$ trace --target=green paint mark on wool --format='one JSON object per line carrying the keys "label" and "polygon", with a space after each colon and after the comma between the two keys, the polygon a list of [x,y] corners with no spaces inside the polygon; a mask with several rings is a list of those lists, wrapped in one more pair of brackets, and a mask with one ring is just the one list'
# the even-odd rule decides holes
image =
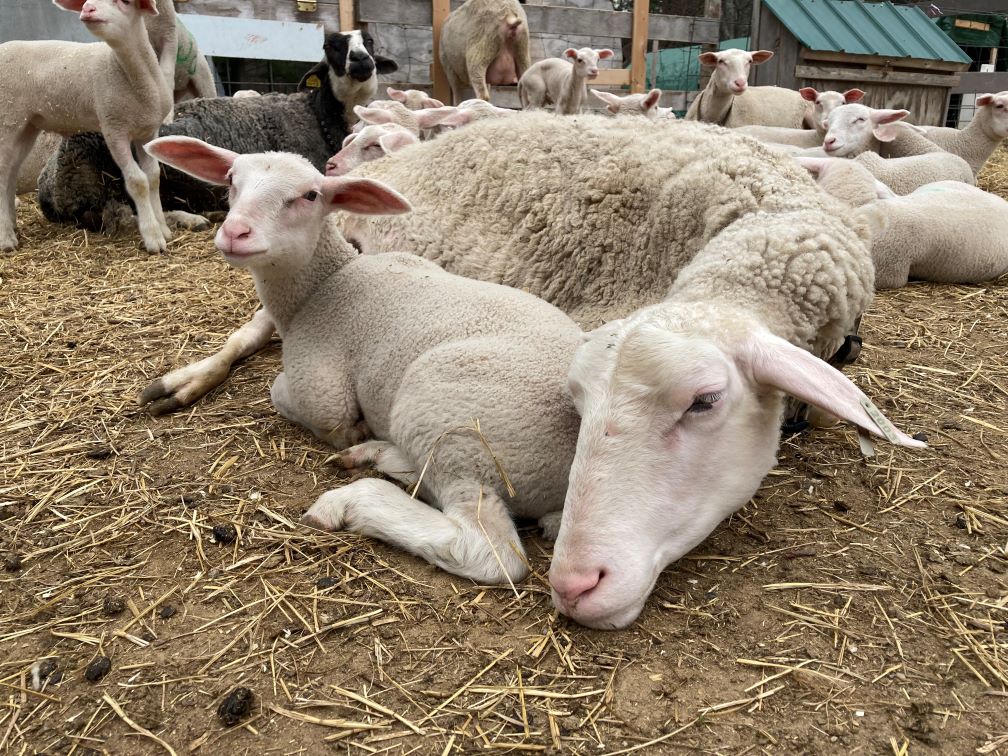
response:
{"label": "green paint mark on wool", "polygon": [[194,76],[197,69],[197,59],[198,51],[196,45],[195,39],[189,30],[185,28],[181,21],[177,21],[177,25],[179,34],[179,38],[176,61],[176,66],[183,66],[187,72],[189,76]]}

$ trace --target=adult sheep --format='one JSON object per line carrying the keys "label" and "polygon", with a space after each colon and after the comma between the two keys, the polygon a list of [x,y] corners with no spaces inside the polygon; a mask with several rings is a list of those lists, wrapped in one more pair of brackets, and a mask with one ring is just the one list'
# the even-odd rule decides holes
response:
{"label": "adult sheep", "polygon": [[449,15],[442,28],[440,41],[439,56],[452,90],[453,104],[457,104],[464,99],[463,94],[467,86],[473,89],[475,97],[489,101],[491,85],[515,85],[531,64],[529,53],[529,32],[526,13],[517,0],[469,0]]}
{"label": "adult sheep", "polygon": [[[395,62],[374,54],[374,41],[366,31],[328,34],[324,46],[325,58],[304,76],[304,90],[293,94],[272,94],[249,98],[210,98],[181,103],[176,110],[175,121],[160,128],[160,136],[179,135],[197,137],[238,153],[284,151],[302,155],[321,171],[329,157],[339,151],[355,119],[352,107],[372,100],[377,88],[377,75],[397,70]],[[39,178],[39,203],[46,218],[55,222],[72,222],[91,229],[101,229],[104,218],[126,201],[120,176],[99,134],[83,134],[64,141]],[[161,185],[164,209],[201,213],[225,208],[224,192],[174,169],[163,167]]]}

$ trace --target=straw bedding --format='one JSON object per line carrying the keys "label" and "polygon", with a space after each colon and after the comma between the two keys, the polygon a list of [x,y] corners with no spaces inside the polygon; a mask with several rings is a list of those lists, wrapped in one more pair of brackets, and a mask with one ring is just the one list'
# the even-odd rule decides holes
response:
{"label": "straw bedding", "polygon": [[[852,374],[901,428],[927,434],[930,448],[914,454],[879,443],[875,459],[862,459],[853,432],[840,427],[792,438],[756,498],[694,552],[664,573],[640,620],[626,632],[606,633],[583,629],[553,614],[545,581],[551,547],[526,530],[535,575],[513,590],[459,580],[363,537],[304,531],[296,519],[321,491],[343,482],[331,451],[272,412],[267,389],[280,361],[277,345],[239,365],[229,382],[187,412],[155,419],[136,409],[135,396],[152,377],[213,350],[256,306],[250,281],[217,258],[208,234],[182,235],[166,257],[146,257],[131,234],[108,238],[46,224],[31,200],[19,209],[23,248],[0,259],[0,700],[0,753],[466,753],[478,750],[601,753],[704,751],[867,752],[1008,752],[1008,280],[980,286],[912,286],[880,294],[864,322],[866,347]],[[1008,195],[1008,153],[1001,151],[982,175],[984,186]],[[230,701],[226,727],[217,708],[239,686],[248,711]]]}

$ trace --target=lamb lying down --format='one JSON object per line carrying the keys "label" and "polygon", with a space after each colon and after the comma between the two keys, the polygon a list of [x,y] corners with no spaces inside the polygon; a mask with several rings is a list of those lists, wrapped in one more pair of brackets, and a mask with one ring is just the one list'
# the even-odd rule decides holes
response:
{"label": "lamb lying down", "polygon": [[[555,534],[578,430],[578,418],[566,390],[566,373],[582,332],[562,311],[522,291],[451,275],[431,262],[410,254],[359,256],[337,231],[334,210],[368,214],[402,213],[411,209],[405,198],[373,179],[323,177],[305,158],[283,153],[239,155],[187,137],[166,137],[152,141],[147,149],[166,163],[216,185],[230,184],[230,211],[215,240],[227,263],[250,271],[265,310],[283,338],[283,372],[275,379],[270,396],[277,411],[339,449],[346,466],[372,466],[401,482],[414,486],[429,454],[435,455],[422,478],[421,502],[387,479],[364,478],[322,495],[305,516],[305,522],[321,528],[351,530],[393,543],[452,573],[491,583],[521,580],[528,570],[511,516],[538,518]],[[474,417],[515,491],[511,494],[481,436],[472,428]]]}

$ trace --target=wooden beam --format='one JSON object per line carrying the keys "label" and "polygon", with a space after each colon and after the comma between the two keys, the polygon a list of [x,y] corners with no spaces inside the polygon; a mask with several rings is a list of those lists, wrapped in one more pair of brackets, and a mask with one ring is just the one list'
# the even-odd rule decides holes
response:
{"label": "wooden beam", "polygon": [[600,69],[597,77],[588,84],[593,87],[619,87],[629,85],[631,80],[631,74],[629,69],[622,68],[618,69]]}
{"label": "wooden beam", "polygon": [[892,84],[903,84],[923,86],[948,87],[957,85],[959,81],[959,74],[938,74],[916,73],[898,71],[868,70],[852,68],[838,68],[819,66],[798,65],[794,68],[797,79],[804,79]]}
{"label": "wooden beam", "polygon": [[631,64],[630,87],[631,92],[645,92],[646,59],[649,19],[649,0],[634,0],[633,13],[633,21],[631,41]]}
{"label": "wooden beam", "polygon": [[801,48],[801,59],[805,61],[823,61],[843,63],[873,65],[887,65],[892,68],[915,69],[923,69],[943,71],[962,71],[969,67],[968,63],[949,61],[878,56],[826,51],[815,51]]}
{"label": "wooden beam", "polygon": [[346,31],[356,29],[355,8],[355,0],[339,0],[339,31]]}
{"label": "wooden beam", "polygon": [[433,96],[445,103],[453,103],[452,93],[440,59],[440,43],[442,28],[451,10],[450,0],[432,0],[431,6],[432,14],[433,52],[432,70]]}
{"label": "wooden beam", "polygon": [[995,93],[1008,90],[1008,72],[965,72],[960,75],[960,81],[952,90],[952,94],[977,93]]}

